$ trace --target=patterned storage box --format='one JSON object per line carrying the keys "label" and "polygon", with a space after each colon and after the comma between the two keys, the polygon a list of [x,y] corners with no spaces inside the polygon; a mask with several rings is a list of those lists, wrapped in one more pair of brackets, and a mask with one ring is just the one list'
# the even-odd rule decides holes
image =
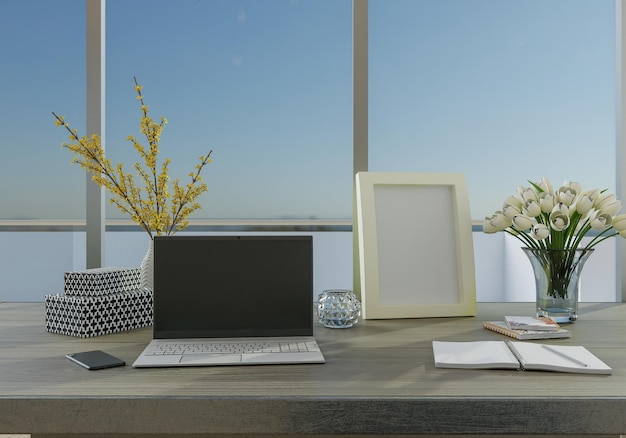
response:
{"label": "patterned storage box", "polygon": [[48,332],[85,338],[145,327],[152,324],[153,295],[151,289],[147,288],[136,289],[136,290],[97,296],[75,296],[59,294],[46,295],[45,299],[46,317],[46,328]]}
{"label": "patterned storage box", "polygon": [[64,290],[66,295],[81,296],[95,296],[134,290],[141,288],[140,277],[140,268],[104,267],[79,271],[67,272],[64,275]]}

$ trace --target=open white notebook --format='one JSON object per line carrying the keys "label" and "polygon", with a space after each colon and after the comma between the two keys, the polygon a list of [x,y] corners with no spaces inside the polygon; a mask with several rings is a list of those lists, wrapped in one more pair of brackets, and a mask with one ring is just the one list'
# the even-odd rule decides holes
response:
{"label": "open white notebook", "polygon": [[557,371],[562,372],[598,374],[612,374],[611,368],[583,346],[550,345],[537,343],[501,341],[447,342],[439,341],[433,341],[433,350],[436,368],[463,368],[486,369],[495,368],[529,370]]}

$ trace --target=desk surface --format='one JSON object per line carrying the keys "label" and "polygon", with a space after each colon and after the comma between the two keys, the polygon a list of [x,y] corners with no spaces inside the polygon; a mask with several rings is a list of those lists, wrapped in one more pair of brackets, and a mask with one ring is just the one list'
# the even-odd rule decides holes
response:
{"label": "desk surface", "polygon": [[316,323],[315,334],[328,362],[323,365],[298,365],[149,369],[117,368],[89,372],[65,359],[64,354],[98,348],[132,363],[151,338],[151,328],[87,339],[82,339],[47,333],[44,329],[44,304],[0,303],[0,433],[67,434],[111,433],[154,434],[178,433],[303,434],[379,433],[392,434],[617,434],[626,432],[626,303],[582,304],[578,323],[567,327],[574,332],[572,338],[542,342],[585,346],[613,368],[612,376],[588,375],[527,371],[434,369],[431,340],[503,340],[508,338],[481,328],[483,320],[499,320],[505,314],[531,314],[532,303],[478,303],[478,317],[361,321],[353,329],[327,329]]}

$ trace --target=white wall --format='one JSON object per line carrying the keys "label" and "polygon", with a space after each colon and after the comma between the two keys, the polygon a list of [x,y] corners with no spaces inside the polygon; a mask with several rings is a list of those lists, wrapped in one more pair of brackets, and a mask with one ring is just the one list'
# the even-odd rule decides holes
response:
{"label": "white wall", "polygon": [[[63,292],[63,272],[85,269],[85,234],[81,232],[0,232],[0,301],[42,301],[46,294]],[[491,235],[473,232],[476,274],[477,300],[481,302],[496,301],[535,301],[534,280],[532,269],[517,240],[502,233]],[[351,232],[315,232],[291,234],[312,234],[314,238],[314,298],[325,289],[338,288],[352,289],[352,265],[353,238]],[[615,238],[599,245],[584,267],[581,288],[581,301],[611,302],[616,300]],[[105,243],[105,266],[139,266],[148,246],[148,238],[145,232],[107,232]],[[227,234],[241,234],[234,232]]]}
{"label": "white wall", "polygon": [[0,301],[42,301],[45,294],[63,291],[63,273],[74,268],[74,261],[77,256],[74,245],[74,233],[68,232],[0,232]]}

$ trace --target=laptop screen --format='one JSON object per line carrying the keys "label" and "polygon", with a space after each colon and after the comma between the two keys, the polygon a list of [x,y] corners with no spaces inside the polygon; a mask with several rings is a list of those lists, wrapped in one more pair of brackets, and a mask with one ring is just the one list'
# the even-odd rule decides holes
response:
{"label": "laptop screen", "polygon": [[277,336],[311,336],[313,332],[313,253],[311,236],[156,236],[154,240],[154,337],[158,339],[177,338]]}

